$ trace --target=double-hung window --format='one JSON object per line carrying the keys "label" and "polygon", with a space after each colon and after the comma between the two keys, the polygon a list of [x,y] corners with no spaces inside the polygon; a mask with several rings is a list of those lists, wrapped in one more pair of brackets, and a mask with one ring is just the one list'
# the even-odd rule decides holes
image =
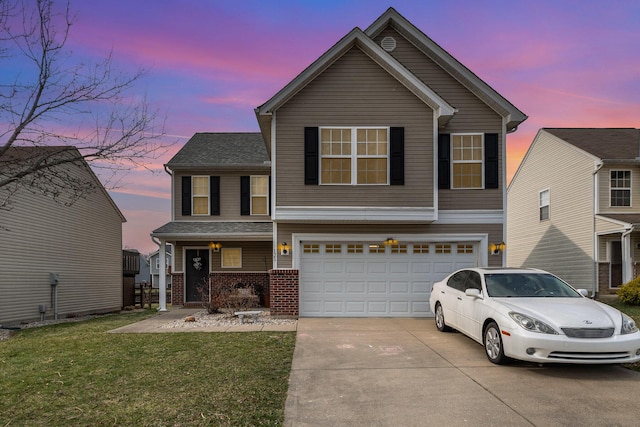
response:
{"label": "double-hung window", "polygon": [[539,192],[539,217],[540,221],[547,220],[549,219],[550,211],[549,213],[550,201],[550,196],[549,189],[546,189]]}
{"label": "double-hung window", "polygon": [[269,210],[268,209],[269,177],[269,176],[251,176],[251,215],[267,215]]}
{"label": "double-hung window", "polygon": [[389,127],[326,127],[320,129],[320,154],[321,184],[340,185],[389,185]]}
{"label": "double-hung window", "polygon": [[209,193],[210,195],[209,186],[209,176],[192,176],[192,209],[193,215],[209,215]]}
{"label": "double-hung window", "polygon": [[484,178],[483,165],[484,154],[483,147],[483,134],[451,134],[452,166],[452,188],[459,189],[480,189],[484,187],[483,176]]}
{"label": "double-hung window", "polygon": [[631,207],[631,170],[612,170],[610,173],[610,203],[612,207]]}

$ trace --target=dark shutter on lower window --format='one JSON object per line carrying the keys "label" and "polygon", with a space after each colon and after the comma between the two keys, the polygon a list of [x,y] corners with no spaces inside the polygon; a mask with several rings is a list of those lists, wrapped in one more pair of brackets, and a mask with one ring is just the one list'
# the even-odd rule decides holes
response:
{"label": "dark shutter on lower window", "polygon": [[451,171],[450,156],[450,134],[438,134],[438,189],[450,189],[450,175]]}
{"label": "dark shutter on lower window", "polygon": [[485,154],[485,188],[490,189],[499,188],[499,135],[495,133],[487,133],[484,138],[485,148],[484,146]]}
{"label": "dark shutter on lower window", "polygon": [[220,215],[220,176],[210,176],[210,215]]}
{"label": "dark shutter on lower window", "polygon": [[240,215],[250,215],[250,207],[251,187],[250,176],[240,176]]}
{"label": "dark shutter on lower window", "polygon": [[305,185],[318,185],[319,167],[319,127],[305,127],[304,132],[304,170],[305,176],[304,181]]}
{"label": "dark shutter on lower window", "polygon": [[191,216],[191,176],[182,176],[182,216]]}
{"label": "dark shutter on lower window", "polygon": [[404,185],[404,127],[390,127],[390,185]]}

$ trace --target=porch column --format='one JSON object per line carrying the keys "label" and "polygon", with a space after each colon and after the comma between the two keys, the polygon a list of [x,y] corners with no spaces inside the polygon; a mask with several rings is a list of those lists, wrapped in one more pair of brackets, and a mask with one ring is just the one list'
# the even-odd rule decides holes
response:
{"label": "porch column", "polygon": [[167,271],[166,266],[166,242],[163,240],[160,241],[159,256],[159,266],[158,270],[159,278],[159,306],[158,311],[167,311],[166,304],[166,275]]}
{"label": "porch column", "polygon": [[633,231],[633,227],[627,231],[623,233],[621,237],[622,255],[622,284],[625,284],[633,279],[633,264],[632,259],[631,236],[631,232]]}

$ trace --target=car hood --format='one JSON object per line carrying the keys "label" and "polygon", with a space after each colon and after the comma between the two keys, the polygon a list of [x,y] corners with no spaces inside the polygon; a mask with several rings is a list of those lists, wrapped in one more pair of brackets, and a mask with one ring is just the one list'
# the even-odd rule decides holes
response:
{"label": "car hood", "polygon": [[621,320],[621,314],[613,308],[586,298],[511,298],[506,301],[502,298],[499,302],[510,310],[534,317],[558,328],[604,328],[617,327]]}

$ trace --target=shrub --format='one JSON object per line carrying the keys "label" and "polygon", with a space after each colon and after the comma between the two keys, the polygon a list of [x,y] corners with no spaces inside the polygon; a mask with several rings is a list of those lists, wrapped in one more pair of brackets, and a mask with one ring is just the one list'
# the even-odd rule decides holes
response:
{"label": "shrub", "polygon": [[634,279],[626,283],[618,290],[617,294],[621,302],[632,305],[640,305],[640,275]]}

